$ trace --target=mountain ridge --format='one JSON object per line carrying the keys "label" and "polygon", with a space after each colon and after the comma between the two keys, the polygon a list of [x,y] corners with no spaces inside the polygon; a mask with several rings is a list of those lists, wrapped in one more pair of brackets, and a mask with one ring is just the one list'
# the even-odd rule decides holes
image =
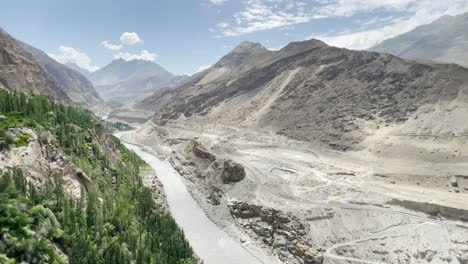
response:
{"label": "mountain ridge", "polygon": [[30,53],[22,48],[17,40],[15,39],[4,30],[0,28],[0,87],[28,93],[47,95],[55,99],[61,100],[65,102],[71,102],[71,100],[68,96],[65,91],[61,89],[52,77],[48,75]]}
{"label": "mountain ridge", "polygon": [[444,16],[429,24],[420,26],[408,32],[387,40],[370,48],[369,51],[382,52],[389,53],[407,59],[426,60],[447,63],[455,63],[468,68],[468,54],[465,52],[468,46],[468,33],[465,28],[468,28],[468,13],[456,16]]}
{"label": "mountain ridge", "polygon": [[92,84],[87,78],[77,71],[73,69],[71,69],[49,57],[46,53],[23,42],[19,41],[17,42],[33,56],[46,73],[54,79],[57,84],[70,98],[74,102],[85,105],[89,109],[100,116],[105,116],[109,113],[109,109],[103,100],[102,100]]}
{"label": "mountain ridge", "polygon": [[[139,107],[155,111],[154,121],[163,123],[167,120],[183,119],[204,120],[203,122],[218,122],[260,128],[268,128],[298,140],[315,141],[333,148],[345,150],[355,148],[367,137],[370,130],[377,130],[382,126],[405,123],[422,105],[460,100],[459,95],[465,93],[468,88],[468,70],[454,65],[421,63],[406,60],[387,54],[363,51],[355,51],[328,46],[321,41],[311,40],[302,42],[293,43],[278,51],[265,53],[261,52],[250,58],[242,58],[233,64],[219,63],[207,70],[193,76],[174,88],[158,91],[150,97],[141,101]],[[219,61],[223,61],[237,52],[230,52]]]}

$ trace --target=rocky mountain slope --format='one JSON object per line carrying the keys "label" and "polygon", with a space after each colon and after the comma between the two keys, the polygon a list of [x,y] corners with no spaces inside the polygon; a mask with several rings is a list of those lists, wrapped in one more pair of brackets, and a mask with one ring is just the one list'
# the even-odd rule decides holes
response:
{"label": "rocky mountain slope", "polygon": [[[400,133],[446,135],[467,133],[468,127],[465,122],[455,122],[468,116],[468,70],[456,65],[422,63],[407,61],[391,55],[362,51],[355,51],[331,47],[320,41],[310,40],[290,44],[278,51],[270,51],[258,44],[247,42],[241,44],[212,67],[187,79],[172,89],[161,90],[140,102],[139,107],[156,111],[154,121],[163,123],[168,119],[189,119],[206,123],[219,123],[269,129],[295,139],[317,142],[336,149],[344,150],[361,147],[360,143],[369,136],[375,134],[383,128],[397,124],[408,124]],[[439,120],[442,116],[446,121],[435,124],[429,120]]]}
{"label": "rocky mountain slope", "polygon": [[89,77],[91,73],[91,72],[87,70],[82,68],[76,64],[74,63],[67,63],[64,65],[71,69],[77,71],[85,77],[89,79]]}
{"label": "rocky mountain slope", "polygon": [[30,53],[23,49],[21,45],[12,37],[6,32],[0,28],[0,88],[4,88],[9,89],[37,94],[43,94],[69,103],[71,100],[67,94],[41,66]]}
{"label": "rocky mountain slope", "polygon": [[104,99],[108,101],[118,102],[124,104],[130,104],[135,101],[151,95],[156,89],[172,85],[177,81],[180,77],[174,75],[155,63],[142,60],[137,60],[127,61],[122,59],[118,59],[113,61],[105,67],[91,74],[90,79]]}
{"label": "rocky mountain slope", "polygon": [[409,32],[383,42],[369,49],[372,51],[389,53],[403,58],[412,59],[436,61],[450,63],[454,63],[468,67],[468,55],[466,51],[468,47],[468,17],[468,13],[456,16],[444,16],[430,24],[421,26]]}
{"label": "rocky mountain slope", "polygon": [[78,72],[54,60],[42,51],[19,41],[18,42],[26,52],[29,52],[45,71],[48,75],[52,77],[60,88],[64,91],[73,102],[81,104],[95,113],[100,116],[104,116],[108,114],[109,110],[106,104],[95,90],[91,82],[84,76]]}

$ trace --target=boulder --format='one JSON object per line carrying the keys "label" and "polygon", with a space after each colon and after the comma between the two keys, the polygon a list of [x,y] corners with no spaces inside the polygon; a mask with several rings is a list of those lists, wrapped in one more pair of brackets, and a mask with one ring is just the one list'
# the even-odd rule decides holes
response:
{"label": "boulder", "polygon": [[220,177],[221,177],[223,183],[226,184],[236,182],[238,182],[244,179],[246,174],[243,166],[231,160],[225,160],[221,169],[221,173]]}
{"label": "boulder", "polygon": [[323,256],[314,248],[304,243],[297,243],[294,248],[294,254],[298,256],[303,260],[304,264],[318,264],[323,262]]}
{"label": "boulder", "polygon": [[450,181],[451,186],[454,187],[458,187],[458,182],[456,178],[452,178]]}
{"label": "boulder", "polygon": [[271,237],[272,233],[272,226],[265,222],[259,221],[260,222],[253,223],[252,226],[253,231],[258,235],[262,237]]}
{"label": "boulder", "polygon": [[216,160],[216,157],[205,149],[199,142],[195,141],[193,141],[192,151],[196,157],[203,159],[206,159],[212,162]]}

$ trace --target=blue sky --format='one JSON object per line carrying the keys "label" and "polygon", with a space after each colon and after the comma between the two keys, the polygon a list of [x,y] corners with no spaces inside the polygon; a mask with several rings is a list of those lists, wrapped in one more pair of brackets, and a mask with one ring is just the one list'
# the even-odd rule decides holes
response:
{"label": "blue sky", "polygon": [[169,0],[165,1],[151,0],[41,0],[16,0],[2,2],[3,13],[0,17],[0,26],[15,37],[43,50],[61,62],[74,62],[84,68],[95,70],[104,66],[114,59],[120,57],[129,60],[138,58],[154,61],[175,74],[190,74],[212,64],[242,41],[247,40],[261,43],[269,49],[278,49],[292,41],[300,41],[311,38],[319,38],[332,45],[354,49],[365,49],[383,40],[408,31],[419,25],[429,23],[445,14],[455,15],[468,11],[468,0],[302,0],[298,1],[288,0]]}

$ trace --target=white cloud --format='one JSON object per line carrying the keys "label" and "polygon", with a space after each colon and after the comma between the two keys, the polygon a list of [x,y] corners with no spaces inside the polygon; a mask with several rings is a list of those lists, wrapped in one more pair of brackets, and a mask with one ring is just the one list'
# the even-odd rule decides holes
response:
{"label": "white cloud", "polygon": [[[350,41],[353,47],[357,46],[362,47],[370,43],[382,40],[378,35],[387,36],[392,35],[396,32],[401,33],[409,30],[422,23],[427,23],[444,14],[458,14],[467,11],[468,4],[468,0],[446,0],[442,1],[428,0],[305,0],[301,1],[287,0],[244,0],[243,10],[234,14],[232,20],[228,22],[224,21],[217,25],[217,34],[223,36],[237,36],[265,30],[281,28],[310,22],[317,19],[325,19],[345,17],[350,17],[358,14],[381,11],[387,11],[399,13],[406,18],[407,22],[400,25],[406,26],[399,31],[395,25],[394,29],[386,29],[385,32],[370,32],[373,35],[365,37],[369,32],[364,32],[358,37],[354,34],[347,34],[354,39]],[[363,28],[384,24],[396,24],[390,22],[390,19],[381,19],[372,21],[362,24]],[[333,42],[342,43],[346,40],[340,38]]]}
{"label": "white cloud", "polygon": [[149,52],[150,51],[144,50],[139,54],[123,53],[121,52],[115,55],[114,56],[115,59],[119,59],[120,58],[126,60],[126,61],[137,60],[154,61],[158,56],[158,54]]}
{"label": "white cloud", "polygon": [[101,44],[103,46],[110,50],[119,50],[123,48],[123,45],[121,45],[113,44],[108,41],[102,41]]}
{"label": "white cloud", "polygon": [[142,42],[141,38],[140,38],[136,32],[126,32],[122,34],[120,38],[121,43],[127,45],[133,45]]}
{"label": "white cloud", "polygon": [[208,0],[209,2],[215,5],[220,5],[226,2],[228,0]]}
{"label": "white cloud", "polygon": [[[418,26],[430,23],[444,15],[456,15],[468,11],[468,0],[448,0],[438,3],[434,1],[424,0],[417,1],[407,0],[389,0],[384,2],[393,3],[395,8],[403,8],[408,12],[412,12],[412,15],[406,18],[397,18],[390,21],[385,25],[380,27],[369,30],[356,31],[351,33],[345,32],[335,34],[317,35],[310,36],[310,38],[316,38],[324,41],[332,46],[343,47],[353,49],[367,49],[381,42],[386,39],[394,37],[411,30]],[[338,6],[333,9],[338,14],[344,14],[348,15],[357,12],[363,8],[358,5],[347,5],[339,7]],[[389,9],[392,6],[379,5],[380,7]],[[376,5],[381,1],[368,1]],[[363,26],[368,26],[370,21],[363,23]],[[350,0],[350,2],[355,2],[358,0]]]}
{"label": "white cloud", "polygon": [[218,27],[223,36],[237,36],[259,31],[285,27],[308,22],[315,18],[315,16],[305,13],[304,9],[307,4],[303,2],[298,2],[290,0],[248,0],[244,10],[235,14],[234,17],[235,22],[230,24],[225,22],[218,23]]}
{"label": "white cloud", "polygon": [[218,23],[217,26],[220,28],[225,28],[229,27],[229,24],[224,22],[220,22],[222,23]]}
{"label": "white cloud", "polygon": [[92,60],[89,58],[87,54],[83,53],[80,52],[71,47],[60,46],[57,54],[48,54],[50,57],[59,62],[63,64],[69,63],[73,63],[82,68],[87,70],[91,72],[93,72],[99,69],[100,68],[92,64]]}

